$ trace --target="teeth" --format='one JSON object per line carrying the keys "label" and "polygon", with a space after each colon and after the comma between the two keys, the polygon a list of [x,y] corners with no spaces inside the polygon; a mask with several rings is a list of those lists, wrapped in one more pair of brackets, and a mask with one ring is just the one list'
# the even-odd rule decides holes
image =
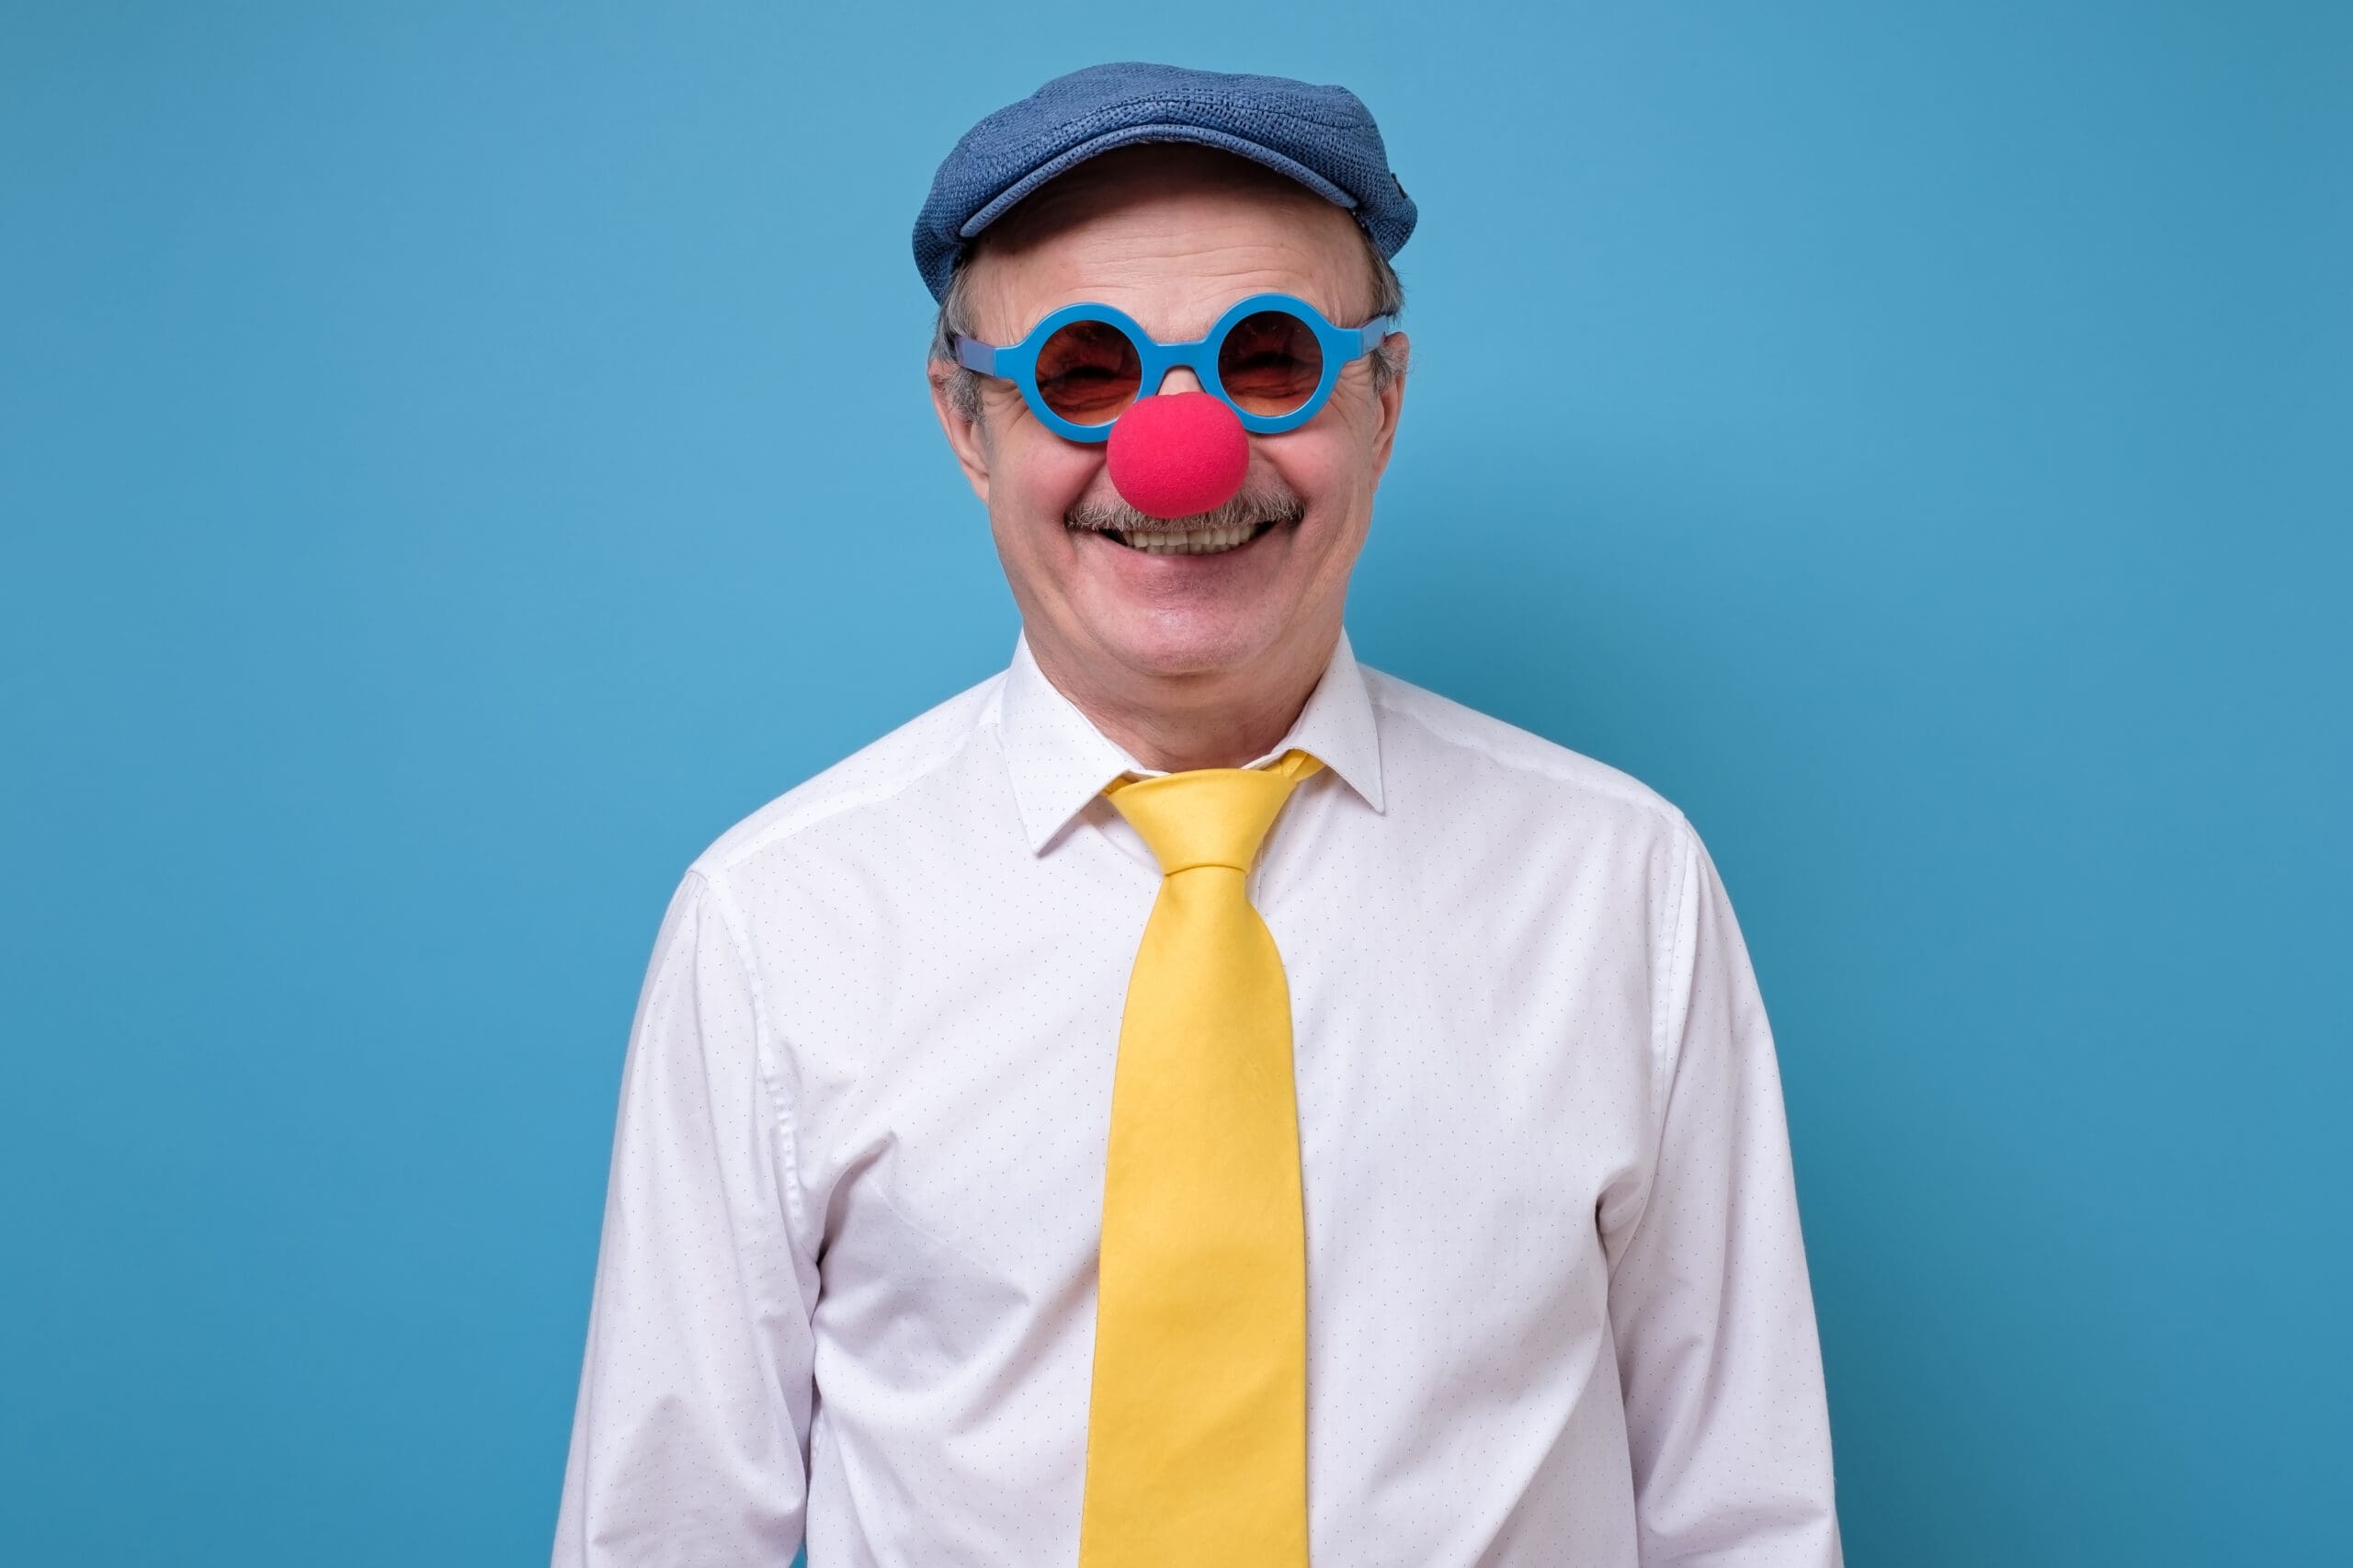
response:
{"label": "teeth", "polygon": [[1255,525],[1243,525],[1231,528],[1176,531],[1141,531],[1119,530],[1119,537],[1130,547],[1154,553],[1216,553],[1248,541],[1255,530]]}

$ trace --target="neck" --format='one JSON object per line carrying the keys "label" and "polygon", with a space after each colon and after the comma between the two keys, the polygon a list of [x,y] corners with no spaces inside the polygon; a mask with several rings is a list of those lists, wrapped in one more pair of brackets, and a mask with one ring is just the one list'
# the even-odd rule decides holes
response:
{"label": "neck", "polygon": [[1332,657],[1339,635],[1336,626],[1327,636],[1275,651],[1238,670],[1166,675],[1141,674],[1109,660],[1074,660],[1062,648],[1032,642],[1031,652],[1042,674],[1099,730],[1145,767],[1170,772],[1243,766],[1274,747],[1296,722]]}

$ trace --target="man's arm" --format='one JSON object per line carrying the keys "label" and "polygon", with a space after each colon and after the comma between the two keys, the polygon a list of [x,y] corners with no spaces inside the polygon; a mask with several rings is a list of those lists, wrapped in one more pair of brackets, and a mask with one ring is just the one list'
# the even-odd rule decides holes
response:
{"label": "man's arm", "polygon": [[1682,824],[1677,906],[1665,941],[1667,956],[1660,1005],[1658,1150],[1643,1205],[1605,1238],[1612,1259],[1610,1311],[1628,1426],[1643,1565],[1740,1563],[1745,1568],[1837,1568],[1841,1562],[1825,1393],[1778,1068],[1769,1028],[1745,949],[1714,864],[1687,823]]}
{"label": "man's arm", "polygon": [[756,976],[718,892],[689,872],[668,908],[637,1010],[627,1055],[589,1328],[552,1557],[554,1568],[626,1568],[660,1563],[789,1564],[802,1541],[812,1391],[810,1308],[817,1295],[814,1264],[796,1241],[788,1107],[772,1080]]}

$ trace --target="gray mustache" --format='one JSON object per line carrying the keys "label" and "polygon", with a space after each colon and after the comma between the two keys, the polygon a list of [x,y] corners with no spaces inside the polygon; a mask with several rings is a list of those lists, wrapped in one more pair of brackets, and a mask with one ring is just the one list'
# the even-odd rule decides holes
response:
{"label": "gray mustache", "polygon": [[1230,500],[1211,510],[1187,517],[1163,519],[1149,516],[1122,501],[1083,503],[1065,513],[1065,524],[1074,528],[1143,532],[1176,531],[1238,527],[1259,522],[1293,523],[1305,516],[1305,503],[1280,483],[1248,483]]}

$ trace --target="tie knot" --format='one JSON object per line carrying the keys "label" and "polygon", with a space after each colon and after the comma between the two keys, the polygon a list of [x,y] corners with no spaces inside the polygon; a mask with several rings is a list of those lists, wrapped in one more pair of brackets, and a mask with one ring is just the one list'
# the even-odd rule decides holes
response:
{"label": "tie knot", "polygon": [[1197,769],[1112,784],[1106,795],[1153,850],[1165,877],[1200,866],[1224,866],[1247,874],[1265,836],[1296,784],[1323,767],[1320,761],[1304,751],[1293,749],[1267,767]]}

